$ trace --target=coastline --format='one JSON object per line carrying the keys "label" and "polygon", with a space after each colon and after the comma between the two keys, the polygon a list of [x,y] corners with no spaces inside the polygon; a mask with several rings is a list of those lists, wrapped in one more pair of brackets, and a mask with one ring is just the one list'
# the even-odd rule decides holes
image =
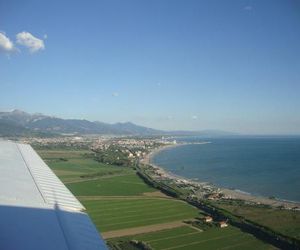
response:
{"label": "coastline", "polygon": [[[300,210],[300,202],[296,201],[289,201],[281,199],[275,198],[270,198],[258,195],[251,194],[241,190],[224,188],[209,184],[210,186],[220,190],[221,193],[224,194],[227,199],[240,200],[251,203],[269,205],[273,207],[282,207],[286,209],[295,209]],[[153,163],[152,160],[155,155],[164,150],[181,146],[195,144],[206,144],[211,142],[201,142],[197,143],[186,143],[172,144],[166,145],[156,148],[142,158],[140,161],[142,164],[149,165],[155,168],[159,169],[172,179],[179,179],[184,181],[188,181],[191,183],[197,183],[202,184],[208,182],[201,182],[201,180],[196,181],[185,177],[176,175]]]}

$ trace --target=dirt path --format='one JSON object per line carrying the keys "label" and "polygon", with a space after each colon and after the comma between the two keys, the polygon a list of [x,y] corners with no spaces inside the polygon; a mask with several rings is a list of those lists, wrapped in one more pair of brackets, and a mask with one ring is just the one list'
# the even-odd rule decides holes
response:
{"label": "dirt path", "polygon": [[165,229],[170,229],[179,227],[184,226],[186,226],[186,224],[180,220],[181,221],[174,221],[169,223],[165,223],[152,225],[139,227],[124,229],[105,232],[101,234],[104,239],[119,237],[134,235],[144,233],[148,233],[157,231]]}
{"label": "dirt path", "polygon": [[134,200],[138,199],[145,200],[164,199],[169,199],[171,198],[157,197],[151,197],[143,196],[139,195],[141,196],[78,196],[76,197],[80,200]]}
{"label": "dirt path", "polygon": [[172,197],[168,196],[160,191],[156,191],[152,192],[147,192],[143,193],[143,196],[150,197],[160,198],[175,199]]}
{"label": "dirt path", "polygon": [[144,193],[141,195],[123,196],[78,196],[76,197],[80,200],[128,200],[143,199],[147,200],[148,199],[165,199],[169,200],[171,199],[175,201],[182,202],[184,201],[178,200],[177,200],[160,192],[161,191],[156,191],[154,192]]}
{"label": "dirt path", "polygon": [[114,177],[123,176],[131,175],[133,174],[129,174],[125,173],[127,174],[114,174],[106,175],[95,177],[90,177],[92,178],[86,177],[80,179],[76,178],[78,179],[64,181],[64,184],[78,183],[82,182],[95,181],[93,180],[105,179]]}

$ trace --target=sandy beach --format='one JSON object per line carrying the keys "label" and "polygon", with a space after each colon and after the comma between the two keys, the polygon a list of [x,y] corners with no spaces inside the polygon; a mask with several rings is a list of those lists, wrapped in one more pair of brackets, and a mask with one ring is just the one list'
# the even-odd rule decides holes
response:
{"label": "sandy beach", "polygon": [[[287,201],[274,198],[275,199],[251,194],[242,191],[224,188],[215,186],[216,188],[220,188],[221,192],[227,197],[233,199],[237,199],[242,200],[253,203],[269,205],[275,207],[283,207],[287,209],[291,209],[293,208],[300,209],[300,202]],[[154,167],[159,168],[163,171],[164,171],[172,178],[180,178],[184,180],[188,180],[188,178],[182,177],[166,171],[162,168],[152,163],[152,159],[155,155],[163,150],[164,150],[180,146],[189,145],[192,143],[179,143],[177,144],[173,144],[162,146],[153,150],[148,154],[144,156],[145,157],[139,161],[143,164],[154,166]],[[202,144],[211,143],[209,142],[200,142],[196,144]],[[190,180],[191,182],[195,182],[194,180]],[[201,183],[201,180],[196,182]]]}

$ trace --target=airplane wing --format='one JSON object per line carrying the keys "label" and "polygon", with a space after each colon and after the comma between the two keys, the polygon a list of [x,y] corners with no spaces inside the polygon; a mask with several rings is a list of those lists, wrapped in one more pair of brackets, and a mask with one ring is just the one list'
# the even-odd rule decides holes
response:
{"label": "airplane wing", "polygon": [[99,234],[97,230],[87,214],[84,207],[65,186],[45,163],[32,148],[30,145],[16,143],[8,141],[0,141],[0,249],[7,250],[38,250],[42,249],[47,250],[77,250],[91,249],[89,250],[107,249],[106,244]]}

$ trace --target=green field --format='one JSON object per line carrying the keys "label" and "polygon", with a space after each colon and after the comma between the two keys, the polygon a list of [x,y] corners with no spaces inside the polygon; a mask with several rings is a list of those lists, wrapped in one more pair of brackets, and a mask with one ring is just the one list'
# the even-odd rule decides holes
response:
{"label": "green field", "polygon": [[120,175],[125,174],[132,173],[132,170],[125,168],[108,165],[100,163],[93,159],[94,158],[90,155],[92,151],[82,150],[38,150],[39,155],[44,159],[49,166],[62,181],[65,182],[80,180],[83,178],[81,176],[91,175],[95,174],[95,177],[101,177],[101,175],[105,176],[110,175]]}
{"label": "green field", "polygon": [[275,249],[275,248],[256,239],[256,238],[249,234],[242,232],[238,229],[233,227],[223,228],[224,229],[217,228],[213,228],[207,231],[201,232],[190,227],[185,226],[177,228],[165,230],[152,233],[137,235],[133,236],[129,238],[127,237],[111,240],[113,243],[122,245],[122,243],[132,239],[145,242],[149,245],[154,249],[162,250],[173,249],[187,249],[191,250],[206,249],[241,249],[245,250],[249,249]]}
{"label": "green field", "polygon": [[224,204],[217,204],[221,207],[238,215],[240,215],[248,219],[256,222],[262,225],[266,226],[283,234],[288,235],[300,239],[300,213],[297,211],[283,210],[253,206],[245,206],[247,205],[240,206]]}
{"label": "green field", "polygon": [[123,196],[140,195],[146,192],[152,192],[157,191],[147,185],[136,175],[134,171],[130,171],[128,175],[117,176],[101,178],[96,180],[92,180],[87,182],[81,182],[68,184],[67,186],[71,191],[71,192],[77,196]]}
{"label": "green field", "polygon": [[84,154],[88,154],[92,152],[88,150],[83,150],[59,149],[55,150],[47,149],[37,149],[38,154],[45,160],[51,160],[61,158],[82,158]]}
{"label": "green field", "polygon": [[93,159],[90,151],[82,150],[39,150],[38,152],[42,158],[46,161],[49,166],[76,196],[101,196],[140,195],[146,192],[152,192],[157,190],[150,187],[136,175],[133,169],[124,167],[108,165],[99,162]]}
{"label": "green field", "polygon": [[102,232],[127,228],[131,228],[141,226],[157,224],[192,218],[196,217],[199,213],[197,209],[183,202],[172,199],[151,199],[153,198],[145,199],[142,198],[138,199],[124,199],[110,200],[82,201],[93,221],[99,230]]}

